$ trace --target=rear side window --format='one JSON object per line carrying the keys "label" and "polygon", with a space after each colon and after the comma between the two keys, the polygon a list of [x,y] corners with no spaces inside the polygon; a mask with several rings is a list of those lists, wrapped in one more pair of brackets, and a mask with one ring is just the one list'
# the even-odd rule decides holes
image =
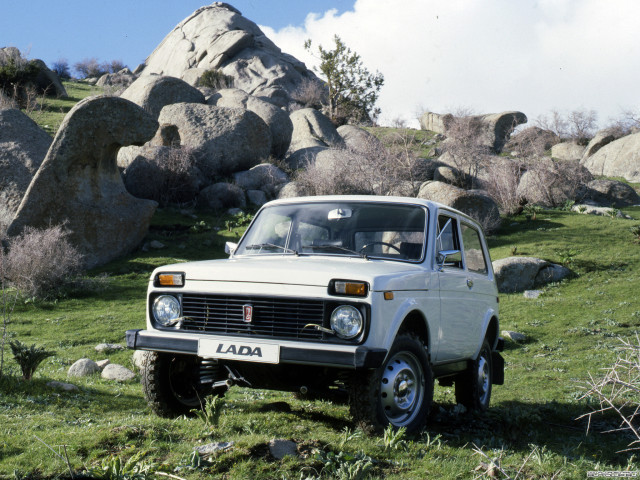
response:
{"label": "rear side window", "polygon": [[479,232],[474,228],[466,224],[462,224],[462,233],[465,257],[467,269],[472,272],[482,274],[488,274],[488,270]]}

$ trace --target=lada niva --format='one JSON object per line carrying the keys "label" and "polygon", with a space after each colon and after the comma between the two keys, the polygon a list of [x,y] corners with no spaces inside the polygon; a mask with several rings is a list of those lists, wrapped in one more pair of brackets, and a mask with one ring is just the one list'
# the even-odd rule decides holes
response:
{"label": "lada niva", "polygon": [[455,385],[455,400],[472,410],[488,409],[493,384],[502,384],[504,368],[498,318],[498,294],[485,238],[477,222],[460,212],[434,202],[411,198],[356,196],[332,196],[277,200],[262,206],[238,244],[227,243],[228,259],[174,264],[155,269],[149,281],[145,330],[129,330],[126,335],[129,348],[147,350],[142,369],[143,391],[152,409],[161,416],[177,416],[199,407],[206,395],[221,394],[234,384],[258,388],[283,390],[321,397],[344,391],[353,419],[380,429],[390,425],[413,432],[424,427],[433,398],[434,378],[442,385]]}

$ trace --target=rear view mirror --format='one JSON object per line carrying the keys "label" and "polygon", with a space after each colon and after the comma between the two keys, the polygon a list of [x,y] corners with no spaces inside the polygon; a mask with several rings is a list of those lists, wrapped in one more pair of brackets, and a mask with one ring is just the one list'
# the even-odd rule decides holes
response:
{"label": "rear view mirror", "polygon": [[438,271],[442,271],[444,267],[448,260],[453,263],[457,263],[461,262],[461,250],[444,250],[437,253],[439,254],[437,256]]}
{"label": "rear view mirror", "polygon": [[238,244],[231,242],[226,242],[225,245],[225,253],[229,255],[233,255],[235,252],[238,246]]}

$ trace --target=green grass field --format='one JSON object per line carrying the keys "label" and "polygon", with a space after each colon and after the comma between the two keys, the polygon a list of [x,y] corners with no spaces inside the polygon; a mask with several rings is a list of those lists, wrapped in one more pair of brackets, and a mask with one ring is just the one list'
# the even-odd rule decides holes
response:
{"label": "green grass field", "polygon": [[[5,352],[5,376],[0,383],[0,478],[69,478],[68,465],[45,445],[64,457],[64,450],[75,474],[120,459],[123,463],[137,454],[135,465],[153,464],[180,478],[267,478],[271,479],[328,478],[489,478],[490,458],[512,478],[586,478],[586,471],[637,469],[636,458],[623,451],[632,438],[624,434],[603,433],[619,425],[615,417],[596,417],[587,436],[586,422],[575,419],[590,410],[588,401],[581,398],[588,373],[597,374],[614,360],[620,337],[633,337],[640,329],[640,304],[636,297],[640,280],[640,249],[629,229],[640,222],[640,207],[623,210],[637,220],[587,216],[555,210],[542,211],[533,222],[520,217],[505,220],[502,230],[490,239],[493,260],[509,256],[515,246],[518,254],[566,263],[576,274],[575,278],[547,287],[537,300],[526,299],[520,294],[501,295],[501,328],[525,333],[529,339],[525,344],[506,343],[506,385],[495,387],[490,411],[484,416],[464,414],[456,409],[452,387],[437,387],[429,427],[418,437],[397,439],[366,435],[349,423],[348,406],[326,401],[301,401],[286,393],[234,388],[227,394],[219,426],[210,431],[199,418],[160,419],[149,412],[138,380],[120,384],[94,377],[72,380],[80,389],[74,393],[54,390],[45,385],[52,380],[67,382],[67,368],[79,358],[104,359],[131,367],[131,351],[100,356],[93,347],[102,342],[124,343],[124,330],[144,327],[145,291],[149,273],[156,266],[169,262],[222,257],[224,241],[237,239],[244,227],[228,228],[228,218],[197,213],[197,220],[169,209],[157,213],[149,237],[167,245],[167,249],[136,253],[90,273],[99,279],[99,288],[53,302],[19,302],[9,327],[12,337],[25,343],[43,345],[57,354],[43,362],[31,382],[23,381],[9,352]],[[208,443],[234,441],[234,446],[197,466],[192,454],[196,447]],[[276,438],[296,441],[299,456],[276,460],[268,454],[268,442]],[[104,478],[128,478],[125,471]],[[496,478],[506,478],[502,472],[495,470]]]}

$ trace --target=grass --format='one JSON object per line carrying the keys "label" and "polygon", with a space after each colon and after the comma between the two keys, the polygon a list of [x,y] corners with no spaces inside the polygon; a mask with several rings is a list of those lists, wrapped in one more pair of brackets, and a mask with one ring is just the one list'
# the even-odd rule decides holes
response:
{"label": "grass", "polygon": [[[640,275],[640,249],[628,229],[638,221],[582,215],[555,210],[542,211],[533,222],[521,217],[506,220],[503,230],[489,239],[493,260],[508,256],[516,244],[518,254],[535,256],[557,262],[564,260],[577,276],[562,283],[545,287],[543,295],[534,301],[517,294],[501,295],[501,328],[525,333],[529,340],[523,344],[507,343],[505,385],[495,387],[490,411],[485,416],[464,414],[455,407],[453,388],[438,386],[429,426],[421,435],[391,442],[388,435],[368,436],[350,424],[347,406],[326,401],[300,401],[288,393],[236,388],[227,394],[218,426],[212,429],[197,418],[161,419],[149,413],[138,380],[120,384],[96,376],[72,381],[80,390],[66,393],[45,386],[51,380],[67,382],[66,372],[73,362],[84,357],[132,366],[130,350],[101,355],[93,349],[98,343],[124,343],[124,330],[144,327],[145,292],[149,273],[156,266],[171,262],[222,257],[224,242],[237,240],[244,226],[234,227],[231,218],[196,213],[198,218],[168,208],[156,214],[147,240],[160,240],[168,248],[135,253],[90,273],[95,277],[108,274],[108,286],[50,303],[19,303],[10,326],[12,338],[57,352],[54,357],[46,359],[29,382],[21,380],[17,364],[8,357],[8,374],[0,382],[0,478],[68,478],[68,466],[37,438],[62,454],[65,447],[75,473],[120,459],[123,464],[133,456],[135,465],[152,464],[185,479],[216,478],[301,478],[323,474],[327,478],[355,478],[363,471],[372,478],[488,478],[492,461],[514,478],[521,467],[520,478],[586,478],[586,471],[636,469],[635,458],[621,452],[631,440],[624,435],[603,433],[618,424],[613,417],[598,417],[587,436],[585,423],[575,419],[589,410],[588,402],[581,399],[582,385],[589,372],[596,374],[614,359],[619,336],[628,337],[640,332],[640,306],[636,301]],[[267,443],[276,437],[297,442],[299,456],[278,461],[269,455]],[[235,442],[232,448],[205,460],[193,455],[194,448],[211,442]],[[640,207],[623,210],[638,220]]]}

